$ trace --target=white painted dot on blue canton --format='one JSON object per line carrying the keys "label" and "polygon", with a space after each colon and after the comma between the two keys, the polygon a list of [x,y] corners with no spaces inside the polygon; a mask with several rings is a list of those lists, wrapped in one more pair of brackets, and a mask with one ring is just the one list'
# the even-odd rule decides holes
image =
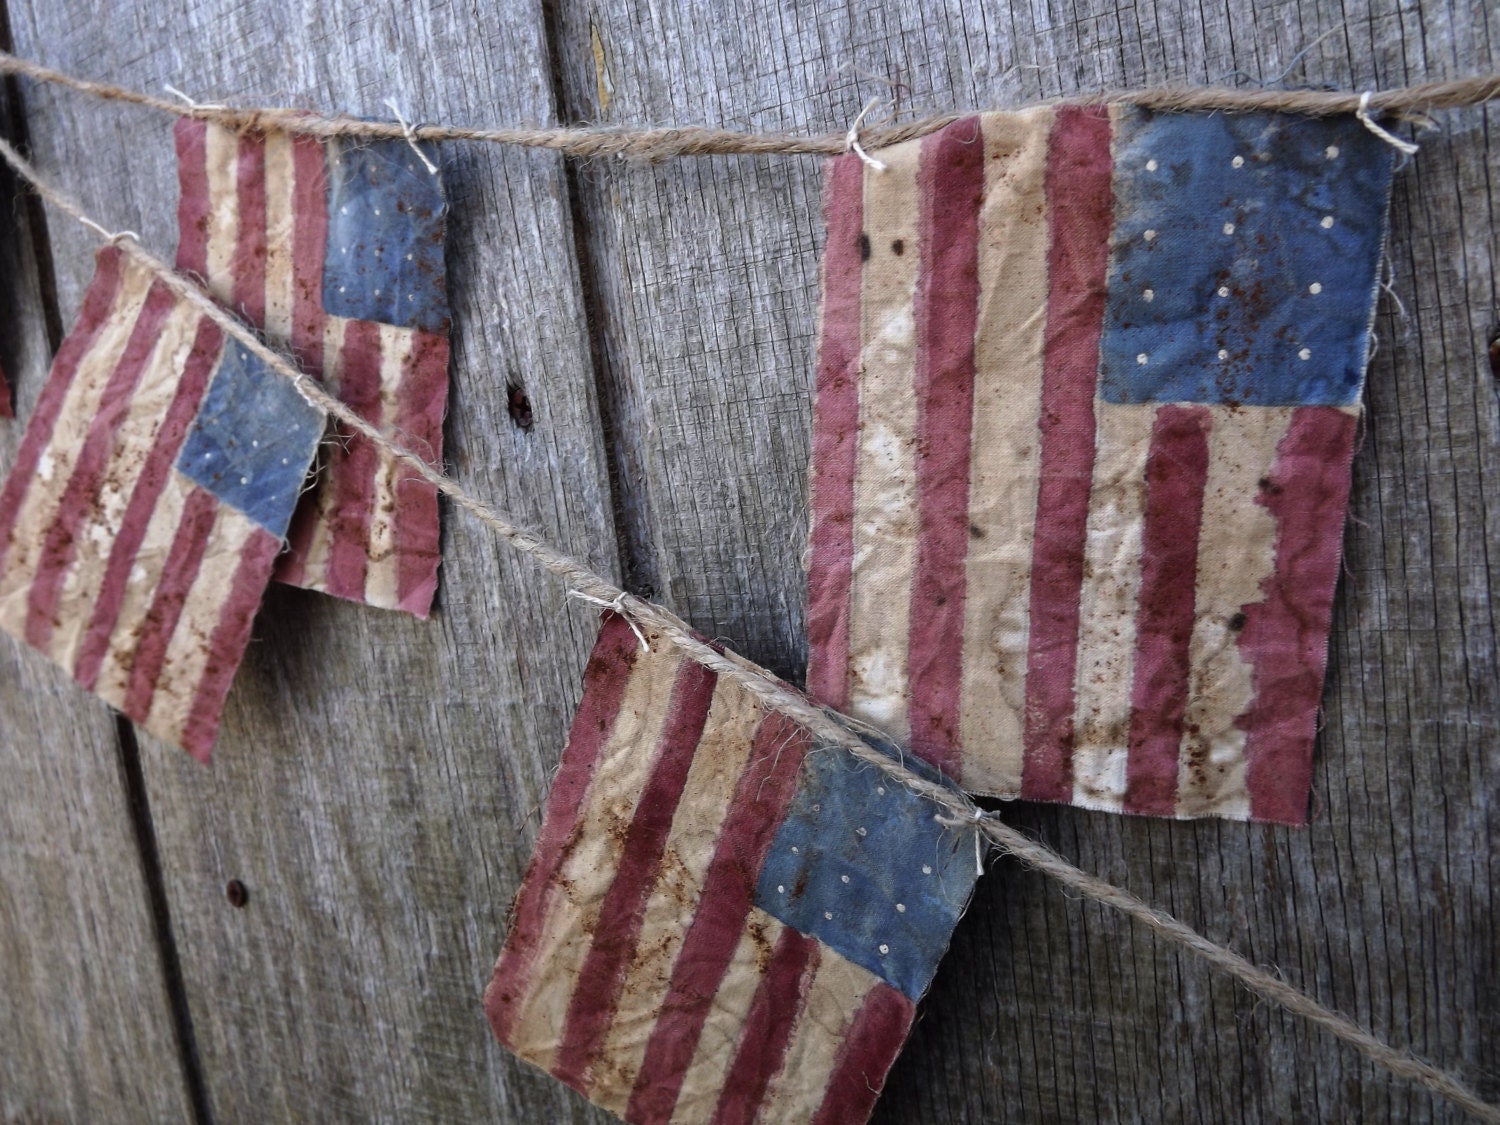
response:
{"label": "white painted dot on blue canton", "polygon": [[240,479],[240,483],[243,487],[250,483],[250,478],[246,476],[242,476]]}
{"label": "white painted dot on blue canton", "polygon": [[1143,232],[1143,239],[1148,242],[1154,241],[1157,236],[1157,231],[1153,229],[1148,229]]}
{"label": "white painted dot on blue canton", "polygon": [[896,903],[895,908],[898,913],[903,913],[906,911],[906,907],[904,903]]}
{"label": "white painted dot on blue canton", "polygon": [[833,918],[833,913],[825,910],[824,915],[825,920],[831,921]]}
{"label": "white painted dot on blue canton", "polygon": [[348,209],[347,205],[343,205],[345,206],[341,206],[340,211],[341,214],[348,214]]}
{"label": "white painted dot on blue canton", "polygon": [[1149,355],[1146,353],[1139,353],[1136,358],[1138,365],[1146,365],[1149,361]]}
{"label": "white painted dot on blue canton", "polygon": [[885,795],[886,791],[885,787],[881,786],[877,786],[876,791],[877,795]]}
{"label": "white painted dot on blue canton", "polygon": [[1320,226],[1324,229],[1331,229],[1335,224],[1335,218],[1331,215],[1323,217],[1320,222]]}
{"label": "white painted dot on blue canton", "polygon": [[847,884],[850,882],[850,876],[846,874],[840,876],[842,883]]}
{"label": "white painted dot on blue canton", "polygon": [[1229,358],[1229,354],[1227,350],[1222,348],[1218,350],[1217,356],[1220,361],[1225,361]]}
{"label": "white painted dot on blue canton", "polygon": [[258,439],[252,439],[252,448],[259,448],[259,443]]}
{"label": "white painted dot on blue canton", "polygon": [[925,863],[922,867],[922,873],[925,875],[930,875],[932,872],[932,867]]}
{"label": "white painted dot on blue canton", "polygon": [[862,826],[856,828],[856,834],[861,837],[867,836],[867,829]]}
{"label": "white painted dot on blue canton", "polygon": [[289,459],[284,456],[281,460],[282,465],[289,465]]}
{"label": "white painted dot on blue canton", "polygon": [[800,850],[797,846],[793,845],[790,850],[794,854],[800,854]]}
{"label": "white painted dot on blue canton", "polygon": [[1236,169],[1242,168],[1245,162],[1243,156],[1236,155],[1231,162],[1232,167]]}
{"label": "white painted dot on blue canton", "polygon": [[1222,298],[1230,296],[1230,289],[1226,286],[1220,286],[1217,290],[1217,295]]}
{"label": "white painted dot on blue canton", "polygon": [[821,811],[821,803],[813,803],[810,810],[816,813]]}
{"label": "white painted dot on blue canton", "polygon": [[1154,159],[1149,159],[1146,163],[1145,167],[1148,172],[1153,172],[1157,171],[1159,166],[1157,161]]}
{"label": "white painted dot on blue canton", "polygon": [[1298,355],[1299,359],[1305,361],[1311,359],[1311,352],[1309,348],[1304,347],[1298,351]]}
{"label": "white painted dot on blue canton", "polygon": [[1312,295],[1317,295],[1322,292],[1323,286],[1318,282],[1314,282],[1309,285],[1308,290]]}
{"label": "white painted dot on blue canton", "polygon": [[1233,235],[1235,232],[1235,224],[1231,222],[1228,222],[1223,225],[1223,233],[1226,235]]}
{"label": "white painted dot on blue canton", "polygon": [[889,946],[883,943],[878,946],[879,952],[883,955],[887,955],[889,952]]}
{"label": "white painted dot on blue canton", "polygon": [[377,217],[381,216],[381,212],[378,208],[373,210],[373,214]]}
{"label": "white painted dot on blue canton", "polygon": [[1149,303],[1153,301],[1155,296],[1154,290],[1150,288],[1145,288],[1142,293],[1142,298],[1145,302]]}
{"label": "white painted dot on blue canton", "polygon": [[782,894],[786,894],[786,889],[784,885],[778,884],[777,889],[778,893]]}
{"label": "white painted dot on blue canton", "polygon": [[410,261],[414,260],[414,256],[411,252],[406,255],[406,260]]}
{"label": "white painted dot on blue canton", "polygon": [[1338,158],[1340,151],[1337,145],[1329,145],[1325,150],[1325,158],[1329,160],[1333,160]]}

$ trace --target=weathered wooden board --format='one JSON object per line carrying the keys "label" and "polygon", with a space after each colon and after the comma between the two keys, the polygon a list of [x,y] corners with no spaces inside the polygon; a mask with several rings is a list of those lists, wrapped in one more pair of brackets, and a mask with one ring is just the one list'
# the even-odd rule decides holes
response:
{"label": "weathered wooden board", "polygon": [[[438,613],[428,624],[286,588],[268,597],[210,769],[163,745],[146,744],[143,759],[196,1044],[212,1120],[555,1120],[587,1117],[555,1084],[511,1059],[492,1039],[480,1002],[536,827],[535,811],[561,747],[593,629],[593,614],[467,519],[445,511],[444,566]],[[457,334],[447,461],[465,483],[610,572],[615,568],[612,523],[561,160],[467,146],[441,152],[452,208],[448,268]],[[155,91],[168,81],[204,100],[230,96],[325,106],[386,118],[389,96],[414,120],[549,120],[552,92],[540,20],[534,6],[446,6],[418,15],[399,3],[260,5],[208,2],[110,5],[97,17],[72,4],[13,6],[18,51],[53,65]],[[148,246],[169,254],[175,243],[176,182],[169,119],[38,89],[30,113],[40,162],[106,224],[138,230]],[[91,235],[53,223],[61,304],[73,309],[90,272]],[[535,424],[523,431],[507,412],[508,383],[529,394]],[[230,878],[247,886],[249,905],[236,910],[225,898]]]}
{"label": "weathered wooden board", "polygon": [[[1496,306],[1492,135],[1484,112],[1453,114],[1398,184],[1391,254],[1406,321],[1383,302],[1366,440],[1359,458],[1317,786],[1323,812],[1309,831],[1155,822],[1014,804],[1010,817],[1088,867],[1158,902],[1365,1022],[1499,1094],[1491,880],[1499,715],[1494,616],[1497,435],[1495,391],[1483,354]],[[634,575],[699,627],[794,675],[803,660],[799,589],[821,172],[811,160],[686,161],[653,168],[596,163],[580,170],[586,250],[600,311],[612,446]],[[562,3],[559,40],[568,115],[615,124],[694,122],[819,132],[841,128],[874,95],[905,113],[1026,103],[1039,97],[1174,81],[1228,81],[1234,71],[1274,79],[1315,42],[1289,82],[1367,88],[1496,69],[1496,16],[1461,4],[1343,6],[1325,3],[982,5],[887,2],[804,10],[754,0],[733,6],[660,6],[629,14],[584,2]],[[1344,1050],[1098,909],[1067,900],[1040,878],[1000,862],[968,914],[877,1116],[884,1120],[1455,1120],[1454,1111],[1364,1065]]]}
{"label": "weathered wooden board", "polygon": [[[66,676],[39,656],[7,641],[0,644],[0,1122],[106,1119],[123,1110],[139,1119],[184,1119],[188,1109],[155,925],[120,764],[116,724],[107,706],[79,696]],[[8,167],[0,176],[0,364],[15,382],[19,417],[27,418],[50,365],[49,335],[26,205],[17,200]],[[9,466],[21,438],[21,422],[0,421],[0,465]],[[0,82],[0,134],[14,139],[9,90]]]}
{"label": "weathered wooden board", "polygon": [[[592,627],[588,614],[464,517],[448,513],[440,613],[427,625],[285,589],[269,597],[211,770],[155,744],[142,757],[194,1042],[180,1060],[122,1053],[100,1032],[91,1071],[46,1050],[5,1056],[0,1110],[87,1119],[110,1094],[137,1120],[183,1117],[183,1071],[201,1081],[211,1119],[601,1120],[577,1098],[511,1060],[492,1042],[478,1005],[573,702]],[[1497,306],[1491,117],[1453,113],[1398,184],[1391,252],[1406,318],[1385,302],[1355,489],[1317,782],[1324,813],[1308,831],[1161,823],[1015,804],[1013,818],[1089,868],[1132,888],[1500,1098],[1500,955],[1491,889],[1500,703],[1494,608],[1500,422],[1484,348]],[[794,677],[804,663],[801,557],[821,181],[813,160],[724,160],[644,167],[450,146],[442,154],[453,203],[449,273],[458,328],[448,461],[463,481],[754,657]],[[755,1],[611,11],[577,0],[488,11],[348,3],[247,7],[224,0],[167,0],[144,11],[114,0],[101,12],[9,1],[19,52],[57,66],[149,89],[168,81],[198,96],[314,104],[382,116],[389,95],[414,119],[496,123],[588,118],[623,124],[694,121],[821,131],[841,127],[876,93],[905,112],[1006,104],[1080,90],[1247,73],[1273,79],[1315,41],[1288,81],[1374,87],[1500,68],[1500,19],[1479,7],[1262,3],[1118,5],[1107,0],[1005,7],[865,0],[832,13]],[[882,1120],[1457,1120],[1456,1114],[1105,914],[1000,861],[969,912],[879,1111]],[[19,979],[45,999],[11,1027],[130,1028],[170,1057],[170,1015],[159,975],[122,974],[101,1022],[77,968],[95,948],[139,950],[150,918],[122,812],[116,842],[107,810],[112,728],[100,709],[33,662],[23,667],[56,694],[1,695],[6,781],[55,768],[51,739],[99,748],[42,777],[61,816],[1,797],[0,842],[99,839],[101,851],[19,861],[0,853],[0,885],[69,887],[39,920],[0,915],[0,987]],[[166,121],[33,88],[27,111],[41,161],[107,225],[132,228],[162,252],[173,246],[175,186]],[[59,304],[70,313],[89,274],[90,235],[52,223]],[[506,409],[511,383],[529,395],[536,426],[525,432]],[[93,918],[88,892],[107,876],[107,922]],[[46,948],[68,950],[68,969],[26,960]],[[242,911],[224,901],[229,878],[250,888]]]}

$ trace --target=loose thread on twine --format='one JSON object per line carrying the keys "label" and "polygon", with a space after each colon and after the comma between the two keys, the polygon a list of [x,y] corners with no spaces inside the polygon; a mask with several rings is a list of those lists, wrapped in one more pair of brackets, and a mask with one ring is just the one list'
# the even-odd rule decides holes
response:
{"label": "loose thread on twine", "polygon": [[[408,126],[290,108],[235,108],[189,102],[187,106],[128,88],[84,79],[0,51],[0,74],[20,75],[101,98],[208,121],[240,131],[276,130],[322,137],[343,136],[431,141],[471,141],[549,149],[574,157],[625,157],[648,161],[720,155],[838,155],[850,150],[850,132],[816,135],[750,133],[704,126],[639,129],[610,127],[492,128],[433,125]],[[1319,116],[1363,113],[1369,126],[1380,115],[1401,115],[1475,106],[1500,97],[1500,73],[1427,83],[1375,93],[1170,86],[1106,92],[1039,101],[1035,105],[1090,105],[1127,103],[1163,112],[1212,111],[1274,111]],[[855,131],[857,144],[871,151],[931,134],[962,116],[945,114],[907,123]]]}
{"label": "loose thread on twine", "polygon": [[[981,809],[961,793],[918,774],[874,748],[816,704],[740,656],[720,652],[694,637],[689,626],[665,608],[632,595],[465,491],[462,486],[359,416],[215,301],[197,282],[167,265],[133,240],[118,237],[112,243],[282,376],[292,381],[304,398],[393,457],[410,465],[420,476],[512,546],[561,579],[575,595],[605,602],[647,633],[659,634],[692,660],[741,686],[765,707],[785,715],[807,729],[819,743],[840,747],[944,810],[953,819],[967,821],[1005,853],[1090,900],[1123,913],[1162,938],[1200,956],[1251,991],[1330,1033],[1373,1063],[1458,1105],[1477,1119],[1500,1125],[1500,1108],[1486,1102],[1458,1078],[1404,1050],[1391,1045],[1282,979],[1126,891],[1073,865],[1056,852]],[[74,201],[49,184],[10,144],[0,137],[0,154],[47,202],[97,233],[103,231]]]}

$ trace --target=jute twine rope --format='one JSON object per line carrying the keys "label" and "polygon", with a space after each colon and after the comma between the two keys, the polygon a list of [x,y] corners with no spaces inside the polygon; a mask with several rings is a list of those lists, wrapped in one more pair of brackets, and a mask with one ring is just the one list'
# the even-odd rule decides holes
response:
{"label": "jute twine rope", "polygon": [[[550,149],[575,157],[629,157],[648,161],[719,155],[835,155],[851,150],[849,131],[812,136],[778,133],[749,133],[704,126],[657,128],[484,128],[363,121],[352,117],[284,108],[242,108],[173,101],[115,85],[82,79],[0,51],[0,73],[21,75],[109,100],[124,102],[245,131],[279,130],[322,137],[341,136],[431,141],[460,140]],[[1325,91],[1167,86],[1056,99],[1040,104],[1063,105],[1129,103],[1161,111],[1281,111],[1321,117],[1364,112],[1376,115],[1413,114],[1478,105],[1500,97],[1500,73],[1363,94]],[[907,123],[857,131],[856,144],[873,150],[933,133],[962,116],[947,113]]]}
{"label": "jute twine rope", "polygon": [[565,582],[570,592],[617,610],[648,636],[666,639],[686,656],[746,689],[764,706],[789,717],[810,731],[821,744],[840,747],[946,811],[945,822],[969,824],[989,843],[1082,896],[1131,917],[1158,936],[1192,952],[1260,996],[1320,1027],[1377,1065],[1456,1104],[1481,1121],[1500,1123],[1500,1108],[1485,1102],[1464,1082],[1403,1049],[1392,1046],[1264,968],[1204,936],[1170,914],[1084,870],[975,805],[962,794],[927,779],[876,750],[825,711],[763,669],[732,653],[721,653],[695,637],[687,624],[663,607],[632,595],[495,509],[468,494],[461,485],[356,414],[219,304],[196,282],[146,251],[130,232],[112,234],[88,216],[78,204],[48,184],[14,148],[0,138],[0,154],[48,202],[116,246],[296,386],[304,398],[403,463],[519,551]]}

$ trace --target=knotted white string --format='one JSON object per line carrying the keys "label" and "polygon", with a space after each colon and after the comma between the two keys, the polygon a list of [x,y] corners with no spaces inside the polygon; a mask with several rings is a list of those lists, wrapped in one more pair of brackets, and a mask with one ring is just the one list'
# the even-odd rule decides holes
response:
{"label": "knotted white string", "polygon": [[1381,139],[1406,155],[1415,155],[1419,150],[1419,146],[1396,136],[1378,124],[1370,114],[1368,106],[1373,93],[1367,90],[1361,93],[1359,107],[1356,111],[1356,116],[1367,129]]}
{"label": "knotted white string", "polygon": [[879,98],[869,100],[854,120],[846,134],[845,141],[846,151],[852,151],[870,168],[878,172],[885,172],[888,166],[883,162],[871,156],[862,146],[859,139],[862,124],[867,115],[879,104]]}

